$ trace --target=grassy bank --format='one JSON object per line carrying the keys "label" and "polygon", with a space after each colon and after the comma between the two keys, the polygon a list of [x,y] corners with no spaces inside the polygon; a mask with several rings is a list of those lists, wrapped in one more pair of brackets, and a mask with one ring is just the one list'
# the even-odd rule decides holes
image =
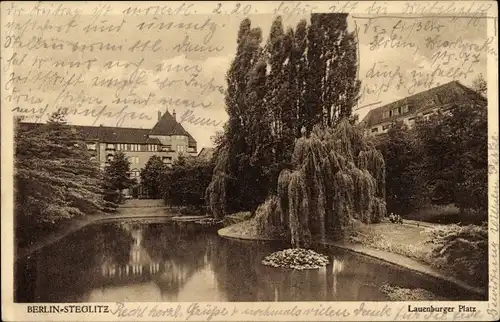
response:
{"label": "grassy bank", "polygon": [[348,238],[348,243],[359,244],[372,248],[386,251],[412,258],[436,268],[469,284],[481,287],[486,287],[488,282],[487,255],[487,231],[485,227],[477,226],[440,225],[421,227],[414,225],[401,225],[389,223],[381,223],[372,225],[360,225],[355,233]]}

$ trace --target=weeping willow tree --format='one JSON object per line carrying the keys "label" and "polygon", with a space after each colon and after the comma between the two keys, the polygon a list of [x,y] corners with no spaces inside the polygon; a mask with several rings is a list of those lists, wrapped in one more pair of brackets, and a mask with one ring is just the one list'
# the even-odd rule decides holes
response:
{"label": "weeping willow tree", "polygon": [[292,158],[293,170],[283,170],[278,178],[277,200],[279,204],[279,224],[294,247],[308,247],[313,239],[321,239],[325,238],[337,240],[342,239],[348,230],[353,219],[366,223],[378,222],[385,214],[385,164],[381,154],[362,133],[361,129],[353,125],[347,120],[340,121],[336,128],[315,129],[309,137],[303,137],[296,140]]}
{"label": "weeping willow tree", "polygon": [[206,190],[205,194],[213,215],[217,219],[221,219],[227,212],[227,191],[230,180],[230,176],[227,172],[229,160],[229,154],[225,146],[221,146],[217,154],[212,180]]}

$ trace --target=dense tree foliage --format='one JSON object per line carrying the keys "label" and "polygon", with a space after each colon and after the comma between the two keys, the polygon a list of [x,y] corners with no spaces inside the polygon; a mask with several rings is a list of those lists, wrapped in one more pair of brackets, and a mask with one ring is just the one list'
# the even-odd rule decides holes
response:
{"label": "dense tree foliage", "polygon": [[462,102],[453,107],[447,112],[441,112],[427,120],[423,119],[418,119],[413,129],[408,129],[400,124],[395,124],[381,141],[379,146],[384,155],[387,166],[387,196],[388,210],[404,214],[408,213],[426,203],[441,204],[454,204],[463,211],[475,211],[486,215],[487,201],[487,109],[485,100],[480,99]]}
{"label": "dense tree foliage", "polygon": [[226,108],[229,118],[216,150],[215,171],[207,191],[213,213],[216,217],[242,210],[255,210],[269,194],[276,192],[279,173],[291,163],[294,141],[304,133],[308,135],[315,124],[332,126],[350,115],[358,95],[356,43],[352,34],[347,31],[347,14],[313,14],[310,27],[302,20],[293,31],[292,27],[285,31],[280,16],[273,21],[267,42],[261,47],[262,38],[260,29],[251,27],[250,19],[242,20],[238,34],[236,55],[227,74]]}
{"label": "dense tree foliage", "polygon": [[417,136],[422,147],[423,157],[421,168],[422,175],[426,178],[426,182],[432,201],[436,203],[447,204],[452,203],[458,206],[461,210],[472,209],[480,211],[485,211],[487,207],[487,171],[488,167],[487,150],[487,109],[486,102],[474,102],[470,101],[453,107],[450,112],[441,114],[427,121],[418,122],[415,128]]}
{"label": "dense tree foliage", "polygon": [[388,131],[387,136],[382,139],[378,147],[383,154],[386,165],[386,195],[387,211],[401,215],[406,215],[418,209],[427,202],[427,193],[424,183],[425,178],[421,172],[422,150],[421,145],[414,132],[409,130],[407,126],[399,122],[394,124]]}
{"label": "dense tree foliage", "polygon": [[172,167],[166,170],[162,177],[162,187],[166,204],[172,206],[191,206],[201,208],[207,204],[205,197],[205,191],[211,180],[213,171],[213,161],[193,157],[187,157],[181,156],[173,163]]}
{"label": "dense tree foliage", "polygon": [[113,158],[109,161],[104,170],[104,182],[103,186],[105,190],[105,199],[114,202],[122,202],[122,190],[130,188],[135,184],[136,184],[136,180],[130,178],[130,162],[125,154],[121,151],[117,151],[113,156]]}
{"label": "dense tree foliage", "polygon": [[94,213],[103,210],[109,210],[110,205],[103,200],[101,187],[102,183],[102,178],[98,163],[93,161],[80,134],[70,127],[65,125],[65,116],[56,112],[50,118],[46,125],[40,126],[32,126],[16,123],[15,136],[15,156],[14,177],[16,226],[20,234],[31,231],[33,233],[37,225],[52,224],[72,217]]}
{"label": "dense tree foliage", "polygon": [[162,184],[163,186],[162,177],[167,169],[166,165],[162,161],[160,157],[154,154],[147,162],[144,167],[141,171],[140,175],[141,179],[141,183],[150,198],[157,199],[162,198]]}

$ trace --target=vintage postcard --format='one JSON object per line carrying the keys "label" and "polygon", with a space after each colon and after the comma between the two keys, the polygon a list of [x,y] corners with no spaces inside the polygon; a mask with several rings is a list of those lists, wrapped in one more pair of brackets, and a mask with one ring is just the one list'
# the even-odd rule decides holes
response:
{"label": "vintage postcard", "polygon": [[499,255],[498,39],[497,2],[491,1],[231,1],[139,2],[2,1],[1,5],[1,90],[2,320],[11,321],[494,321],[499,319]]}

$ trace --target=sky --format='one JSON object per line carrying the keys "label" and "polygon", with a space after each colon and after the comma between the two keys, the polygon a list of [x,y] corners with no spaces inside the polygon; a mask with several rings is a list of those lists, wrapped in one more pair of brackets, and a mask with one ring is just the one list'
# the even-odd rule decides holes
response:
{"label": "sky", "polygon": [[[59,19],[50,21],[42,17],[36,20],[37,35],[56,49],[30,47],[26,45],[33,35],[28,29],[18,29],[19,40],[13,52],[18,60],[25,56],[23,63],[10,67],[18,77],[28,77],[26,82],[12,80],[19,94],[36,97],[41,102],[22,105],[41,108],[48,104],[50,110],[56,106],[86,108],[106,105],[106,111],[113,114],[122,109],[124,100],[128,100],[127,115],[119,118],[85,115],[69,115],[68,120],[74,124],[152,128],[156,122],[158,111],[175,111],[178,121],[189,110],[198,117],[214,121],[208,125],[197,125],[185,120],[182,124],[198,142],[198,149],[212,146],[211,137],[220,130],[227,119],[224,103],[225,74],[235,54],[237,33],[242,16],[193,15],[188,17],[172,16],[158,19],[142,16],[112,16],[105,19],[80,16],[75,21]],[[355,18],[349,16],[349,30],[357,32],[359,57],[359,78],[362,84],[360,98],[354,112],[362,119],[369,110],[455,79],[468,86],[479,73],[486,75],[487,40],[485,20],[441,18]],[[265,39],[274,17],[269,14],[249,15],[253,27],[261,27]],[[284,17],[284,27],[295,27],[302,18],[308,20],[309,16]],[[122,45],[122,50],[97,51],[99,45]],[[109,87],[104,86],[111,77],[122,82]],[[194,44],[207,46],[202,54],[194,48]],[[52,84],[56,71],[64,80]],[[34,21],[33,17],[25,17],[25,21]],[[146,104],[140,104],[140,100],[148,99]],[[113,102],[118,97],[122,102]],[[53,64],[59,60],[58,68]]]}

